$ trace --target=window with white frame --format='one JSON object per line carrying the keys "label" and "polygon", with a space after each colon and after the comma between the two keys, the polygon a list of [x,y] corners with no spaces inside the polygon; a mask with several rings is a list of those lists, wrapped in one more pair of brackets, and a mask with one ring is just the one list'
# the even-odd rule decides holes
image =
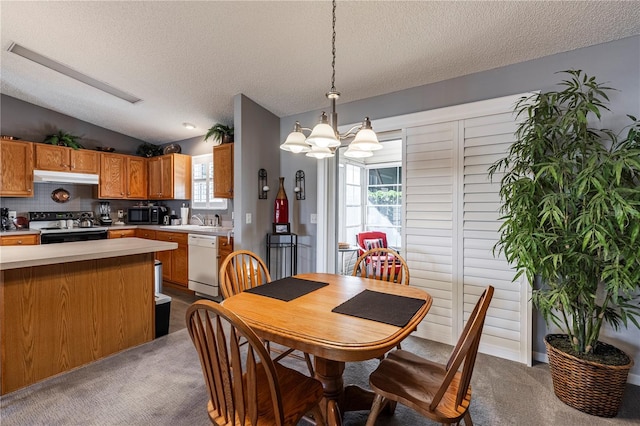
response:
{"label": "window with white frame", "polygon": [[391,164],[387,163],[367,167],[367,196],[365,225],[367,230],[373,230],[386,232],[388,245],[396,248],[401,246],[402,208],[402,169],[401,164]]}
{"label": "window with white frame", "polygon": [[192,209],[198,209],[227,210],[227,199],[213,198],[213,154],[207,154],[192,157]]}
{"label": "window with white frame", "polygon": [[356,234],[360,233],[362,229],[362,183],[361,178],[363,168],[359,165],[346,163],[344,180],[345,184],[344,189],[344,233],[343,241],[347,241],[355,244],[356,240]]}

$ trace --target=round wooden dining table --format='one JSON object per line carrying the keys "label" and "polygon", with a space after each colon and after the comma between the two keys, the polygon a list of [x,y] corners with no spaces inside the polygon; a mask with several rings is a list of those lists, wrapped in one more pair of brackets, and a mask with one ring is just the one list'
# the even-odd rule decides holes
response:
{"label": "round wooden dining table", "polygon": [[[371,409],[373,393],[356,386],[345,386],[342,378],[346,362],[357,362],[380,357],[397,345],[416,329],[431,307],[432,299],[428,293],[418,288],[365,278],[323,273],[296,274],[296,278],[329,284],[289,301],[285,301],[244,291],[224,300],[222,304],[243,319],[261,338],[314,355],[315,377],[323,383],[325,402],[335,401],[340,410],[326,410],[328,424],[341,424],[340,412]],[[365,290],[425,300],[403,327],[331,311]]]}

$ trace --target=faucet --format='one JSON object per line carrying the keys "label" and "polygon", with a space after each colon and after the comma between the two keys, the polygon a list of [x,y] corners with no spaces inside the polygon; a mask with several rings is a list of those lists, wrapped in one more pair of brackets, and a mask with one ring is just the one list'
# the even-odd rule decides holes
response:
{"label": "faucet", "polygon": [[194,218],[198,220],[199,221],[201,226],[204,226],[205,224],[202,218],[197,214],[193,214],[191,218],[193,220]]}

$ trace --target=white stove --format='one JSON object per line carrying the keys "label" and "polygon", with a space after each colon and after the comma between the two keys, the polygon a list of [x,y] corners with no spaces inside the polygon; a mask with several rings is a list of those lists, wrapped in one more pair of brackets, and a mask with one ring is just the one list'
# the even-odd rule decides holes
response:
{"label": "white stove", "polygon": [[41,244],[94,240],[107,238],[107,227],[95,226],[95,219],[92,211],[81,211],[79,212],[29,212],[29,225],[30,229],[39,230],[41,235]]}

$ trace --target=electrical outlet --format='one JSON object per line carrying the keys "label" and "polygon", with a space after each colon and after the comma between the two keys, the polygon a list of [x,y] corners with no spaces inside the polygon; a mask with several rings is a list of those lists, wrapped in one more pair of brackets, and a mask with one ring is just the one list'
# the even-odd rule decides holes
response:
{"label": "electrical outlet", "polygon": [[245,219],[246,224],[251,224],[252,222],[252,214],[250,213],[246,213],[246,221]]}
{"label": "electrical outlet", "polygon": [[317,224],[317,214],[314,213],[310,215],[310,223],[313,224]]}

